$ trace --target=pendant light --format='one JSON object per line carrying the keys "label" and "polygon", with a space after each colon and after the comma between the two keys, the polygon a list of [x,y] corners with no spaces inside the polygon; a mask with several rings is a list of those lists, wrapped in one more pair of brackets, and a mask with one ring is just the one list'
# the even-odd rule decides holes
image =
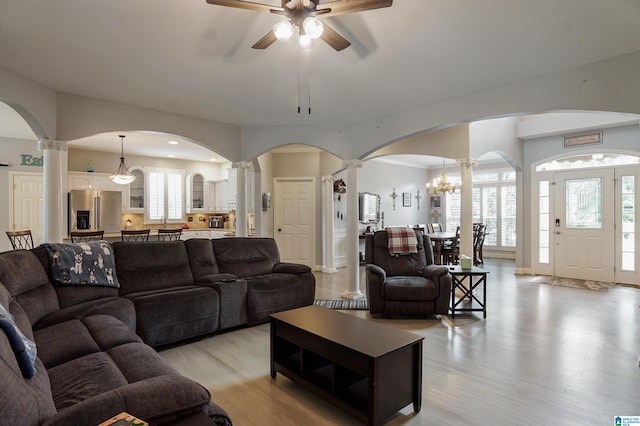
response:
{"label": "pendant light", "polygon": [[119,167],[117,169],[109,178],[116,184],[128,184],[134,181],[137,178],[133,175],[132,175],[126,166],[124,157],[123,142],[126,135],[118,135],[121,139],[121,154]]}

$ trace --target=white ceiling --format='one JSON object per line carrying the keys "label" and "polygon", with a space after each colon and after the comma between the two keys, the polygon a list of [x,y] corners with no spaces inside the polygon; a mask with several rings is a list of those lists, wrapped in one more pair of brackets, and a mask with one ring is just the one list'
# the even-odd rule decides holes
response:
{"label": "white ceiling", "polygon": [[[325,19],[332,27],[353,43],[340,53],[319,42],[308,56],[301,55],[293,39],[284,44],[276,43],[264,51],[249,48],[281,18],[275,15],[206,4],[205,0],[120,0],[98,1],[53,0],[0,0],[0,65],[55,90],[238,125],[292,125],[356,123],[550,73],[638,51],[640,38],[640,0],[495,0],[489,1],[395,0],[392,7]],[[103,150],[119,151],[118,135],[110,134],[93,142]],[[135,138],[142,135],[127,135],[124,152],[136,153]],[[307,113],[307,68],[310,82],[312,115]],[[299,75],[301,80],[301,114],[297,113]]]}
{"label": "white ceiling", "polygon": [[71,141],[67,145],[72,148],[96,151],[121,153],[121,140],[119,135],[124,135],[124,149],[125,157],[129,155],[135,155],[198,161],[208,161],[221,162],[227,160],[209,149],[187,140],[162,133],[146,132],[110,132]]}

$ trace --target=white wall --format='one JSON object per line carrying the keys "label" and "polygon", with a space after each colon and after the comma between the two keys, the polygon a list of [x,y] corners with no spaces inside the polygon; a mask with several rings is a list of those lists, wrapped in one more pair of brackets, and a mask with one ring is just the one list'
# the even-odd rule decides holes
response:
{"label": "white wall", "polygon": [[38,138],[55,138],[57,131],[57,97],[55,91],[32,81],[4,68],[0,68],[0,99],[14,108],[28,123]]}
{"label": "white wall", "polygon": [[232,161],[244,160],[240,156],[240,128],[237,126],[137,107],[63,93],[58,93],[58,130],[57,139],[68,141],[106,132],[121,131],[154,131],[177,135],[209,148],[220,155]]}
{"label": "white wall", "polygon": [[[405,225],[412,225],[428,222],[428,202],[425,196],[425,184],[428,178],[428,170],[421,168],[404,166],[373,160],[363,162],[363,167],[358,170],[358,192],[368,192],[377,194],[381,196],[381,210],[384,214],[384,226]],[[411,197],[411,207],[403,207],[402,193],[409,193]],[[415,197],[418,190],[421,197],[419,208]],[[394,188],[397,195],[394,209],[392,195]],[[383,224],[379,223],[378,228]]]}

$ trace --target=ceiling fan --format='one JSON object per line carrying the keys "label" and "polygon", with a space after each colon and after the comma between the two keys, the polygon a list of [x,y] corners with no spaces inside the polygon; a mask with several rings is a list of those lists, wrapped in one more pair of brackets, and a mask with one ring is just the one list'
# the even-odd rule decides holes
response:
{"label": "ceiling fan", "polygon": [[322,3],[318,0],[281,0],[281,7],[251,1],[239,0],[205,0],[210,4],[252,10],[260,12],[271,13],[284,16],[288,20],[277,23],[272,30],[251,47],[255,49],[265,49],[278,40],[284,41],[290,37],[297,27],[299,34],[299,42],[301,46],[306,47],[310,46],[311,40],[319,38],[337,51],[343,50],[352,44],[326,24],[320,21],[317,17],[328,17],[369,10],[388,7],[392,6],[393,0],[332,0]]}

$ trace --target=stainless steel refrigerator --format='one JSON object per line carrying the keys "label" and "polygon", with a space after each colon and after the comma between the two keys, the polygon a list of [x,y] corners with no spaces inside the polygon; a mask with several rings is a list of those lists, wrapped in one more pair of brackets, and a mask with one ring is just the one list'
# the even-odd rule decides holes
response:
{"label": "stainless steel refrigerator", "polygon": [[91,231],[102,230],[106,233],[120,233],[121,228],[122,196],[120,191],[75,190],[71,190],[68,196],[68,231]]}

